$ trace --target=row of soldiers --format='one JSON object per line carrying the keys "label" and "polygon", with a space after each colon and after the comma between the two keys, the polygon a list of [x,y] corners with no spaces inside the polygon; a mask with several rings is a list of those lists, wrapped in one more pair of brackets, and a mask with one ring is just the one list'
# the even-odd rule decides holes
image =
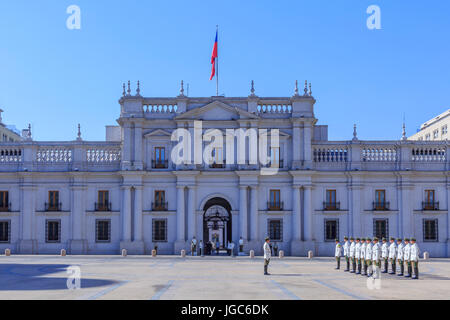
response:
{"label": "row of soldiers", "polygon": [[[373,240],[369,238],[356,238],[350,237],[350,243],[348,237],[344,237],[345,242],[343,248],[338,239],[336,239],[336,246],[335,255],[337,263],[336,269],[340,269],[340,262],[342,251],[346,261],[346,268],[344,271],[357,274],[366,275],[369,277],[373,275],[375,267],[381,268],[382,259],[384,263],[384,269],[381,273],[388,273],[389,263],[391,264],[391,272],[388,274],[396,274],[397,270],[396,266],[397,262],[399,266],[399,271],[398,276],[403,276],[405,263],[407,267],[407,273],[404,277],[412,277],[414,280],[419,278],[418,262],[419,260],[420,250],[415,238],[410,239],[406,238],[403,240],[398,238],[396,243],[394,238],[390,237],[390,245],[384,237],[380,245],[379,240],[376,236]],[[350,262],[352,265],[352,271],[350,271]],[[414,270],[414,276],[412,276],[412,270]]]}

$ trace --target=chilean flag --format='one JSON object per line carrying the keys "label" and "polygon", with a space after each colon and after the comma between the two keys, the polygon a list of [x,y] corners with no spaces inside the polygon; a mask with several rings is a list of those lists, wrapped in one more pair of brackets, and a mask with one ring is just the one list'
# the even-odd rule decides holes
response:
{"label": "chilean flag", "polygon": [[216,34],[215,41],[214,45],[211,59],[212,69],[210,79],[211,81],[215,75],[215,60],[218,56],[218,32],[216,29]]}

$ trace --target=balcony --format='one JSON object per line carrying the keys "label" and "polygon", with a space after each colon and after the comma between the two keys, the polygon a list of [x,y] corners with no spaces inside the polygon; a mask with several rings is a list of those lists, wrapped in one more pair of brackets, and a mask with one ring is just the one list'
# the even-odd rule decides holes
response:
{"label": "balcony", "polygon": [[217,163],[215,162],[209,165],[210,168],[225,168],[226,166],[226,160],[221,161],[224,163]]}
{"label": "balcony", "polygon": [[61,211],[62,204],[60,203],[47,203],[46,201],[45,206],[45,211]]}
{"label": "balcony", "polygon": [[263,166],[263,167],[268,168],[283,168],[284,166],[284,160],[280,160],[277,162],[270,162],[264,165]]}
{"label": "balcony", "polygon": [[168,167],[168,160],[152,160],[152,169],[167,169]]}
{"label": "balcony", "polygon": [[106,203],[97,203],[96,201],[95,206],[95,211],[111,211],[111,204],[110,202]]}
{"label": "balcony", "polygon": [[0,207],[0,212],[7,212],[11,211],[11,203],[3,203]]}
{"label": "balcony", "polygon": [[437,210],[435,211],[439,210],[439,202],[433,201],[426,201],[422,202],[422,210],[428,210],[430,211]]}
{"label": "balcony", "polygon": [[323,202],[323,210],[326,211],[339,211],[340,209],[340,202]]}
{"label": "balcony", "polygon": [[168,209],[168,202],[152,202],[152,211],[167,211]]}
{"label": "balcony", "polygon": [[381,201],[383,202],[373,202],[373,210],[376,211],[386,211],[390,210],[390,203],[385,201]]}
{"label": "balcony", "polygon": [[268,211],[282,211],[283,209],[283,202],[278,201],[272,202],[274,201],[270,201],[266,203],[268,204],[267,205]]}

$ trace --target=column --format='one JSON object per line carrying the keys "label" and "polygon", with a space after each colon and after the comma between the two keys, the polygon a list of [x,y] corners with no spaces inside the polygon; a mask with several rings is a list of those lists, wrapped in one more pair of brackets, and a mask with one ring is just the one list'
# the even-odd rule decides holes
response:
{"label": "column", "polygon": [[196,212],[195,213],[196,194],[196,186],[189,186],[188,189],[188,214],[187,212],[188,218],[188,240],[190,240],[195,236],[197,235]]}
{"label": "column", "polygon": [[134,134],[134,162],[133,164],[135,169],[141,170],[143,169],[142,152],[142,127],[139,126],[141,125],[136,123],[135,125]]}
{"label": "column", "polygon": [[123,206],[122,211],[122,241],[131,241],[131,187],[129,186],[125,186],[121,188],[123,189],[123,195],[122,202]]}
{"label": "column", "polygon": [[300,241],[301,239],[301,216],[300,195],[300,186],[294,185],[292,188],[292,225],[293,229],[292,238],[293,241]]}
{"label": "column", "polygon": [[82,235],[83,213],[83,207],[84,202],[82,197],[83,195],[83,187],[78,186],[74,186],[72,189],[72,197],[73,197],[71,218],[72,230],[71,240],[78,240],[82,239]]}
{"label": "column", "polygon": [[303,158],[304,162],[304,166],[310,168],[312,160],[312,153],[311,151],[312,147],[311,143],[312,135],[312,125],[309,123],[305,123],[304,126],[304,154]]}
{"label": "column", "polygon": [[134,241],[141,241],[143,240],[142,235],[143,222],[142,209],[142,197],[143,187],[141,186],[137,186],[136,188],[135,186],[134,199],[135,197],[134,206]]}
{"label": "column", "polygon": [[405,237],[409,237],[413,236],[413,233],[411,227],[411,220],[415,217],[413,217],[411,208],[410,191],[410,187],[406,186],[402,186],[400,187],[401,197],[401,207],[400,212],[401,212],[402,234],[402,238]]}
{"label": "column", "polygon": [[185,197],[184,192],[185,186],[177,186],[177,241],[185,241]]}
{"label": "column", "polygon": [[244,241],[246,241],[248,237],[247,230],[248,232],[247,220],[248,222],[248,209],[247,204],[248,190],[248,186],[240,186],[239,205],[239,216],[240,222],[239,220],[240,229],[239,227],[240,233],[240,237],[242,237]]}
{"label": "column", "polygon": [[350,222],[351,228],[351,235],[355,237],[363,236],[363,231],[361,228],[362,224],[361,223],[361,197],[362,187],[360,186],[352,186],[349,190],[352,194],[352,201],[353,202],[349,203],[349,208],[352,208],[352,217]]}
{"label": "column", "polygon": [[124,135],[123,139],[122,162],[122,169],[129,168],[131,163],[132,152],[131,148],[132,144],[132,129],[129,122],[126,123],[124,123],[123,128],[124,132],[123,135]]}
{"label": "column", "polygon": [[292,146],[292,164],[289,166],[293,169],[295,169],[299,167],[301,158],[301,144],[302,146],[301,139],[301,130],[299,126],[299,123],[293,123],[293,127]]}
{"label": "column", "polygon": [[22,195],[22,223],[22,240],[32,240],[32,222],[34,207],[33,209],[34,203],[34,194],[33,196],[34,188],[31,186],[23,186],[21,191]]}
{"label": "column", "polygon": [[304,241],[312,241],[312,201],[311,197],[312,193],[312,186],[303,186],[304,192]]}
{"label": "column", "polygon": [[253,241],[258,240],[259,233],[258,208],[258,187],[256,186],[251,186],[251,203],[250,207],[251,213],[250,219],[251,227],[251,240]]}

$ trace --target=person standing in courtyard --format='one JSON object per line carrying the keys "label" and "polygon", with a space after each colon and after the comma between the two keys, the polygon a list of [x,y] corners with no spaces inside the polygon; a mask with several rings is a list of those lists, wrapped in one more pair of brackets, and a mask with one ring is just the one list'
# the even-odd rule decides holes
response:
{"label": "person standing in courtyard", "polygon": [[384,265],[384,271],[383,269],[382,273],[387,273],[388,271],[388,263],[389,265],[388,258],[389,254],[388,253],[389,250],[388,249],[387,239],[385,238],[383,238],[382,241],[381,251],[382,253],[381,258],[383,259]]}
{"label": "person standing in courtyard", "polygon": [[215,244],[216,248],[216,255],[219,255],[220,244],[219,240],[216,240]]}
{"label": "person standing in courtyard", "polygon": [[355,273],[357,274],[361,274],[361,247],[360,238],[356,238],[355,253],[355,258],[357,265],[358,271]]}
{"label": "person standing in courtyard", "polygon": [[335,254],[336,264],[337,262],[336,270],[340,269],[340,260],[342,252],[342,247],[340,243],[339,244],[339,239],[337,239],[335,240],[336,244],[335,250]]}
{"label": "person standing in courtyard", "polygon": [[367,239],[363,238],[361,240],[361,249],[360,247],[361,253],[361,257],[362,271],[361,275],[366,275],[366,269],[367,271],[365,257],[366,252],[366,248],[367,244],[366,245],[366,240]]}
{"label": "person standing in courtyard", "polygon": [[270,275],[268,272],[268,266],[270,262],[271,257],[271,253],[270,240],[267,236],[265,239],[265,242],[263,246],[264,258],[264,275]]}
{"label": "person standing in courtyard", "polygon": [[[365,269],[366,267],[366,274],[369,278],[372,274],[372,272],[369,274],[368,272],[369,266],[372,266],[372,245],[371,240],[370,238],[366,238],[366,251],[365,255],[366,263]],[[369,270],[372,271],[374,270]]]}
{"label": "person standing in courtyard", "polygon": [[392,236],[390,239],[389,254],[389,260],[391,264],[391,272],[388,274],[395,274],[396,272],[396,263],[397,247],[395,243],[395,240]]}
{"label": "person standing in courtyard", "polygon": [[350,239],[350,246],[349,253],[352,266],[352,270],[351,273],[355,273],[356,272],[356,268],[355,251],[355,244],[354,239],[352,236]]}
{"label": "person standing in courtyard", "polygon": [[197,245],[197,241],[195,235],[191,241],[191,255],[194,256],[196,252]]}
{"label": "person standing in courtyard", "polygon": [[242,253],[243,251],[244,245],[244,241],[242,237],[240,237],[239,242],[239,253]]}
{"label": "person standing in courtyard", "polygon": [[203,258],[204,254],[204,245],[202,240],[200,240],[199,243],[199,250],[200,256],[202,256]]}
{"label": "person standing in courtyard", "polygon": [[399,265],[400,270],[399,271],[398,276],[403,276],[404,274],[404,246],[401,238],[398,238],[397,241],[397,256],[396,254],[397,261]]}
{"label": "person standing in courtyard", "polygon": [[346,237],[345,235],[344,239],[343,254],[345,258],[346,264],[346,269],[343,271],[348,272],[350,267],[349,268],[350,263],[349,258],[350,260],[349,253],[350,246],[347,235]]}
{"label": "person standing in courtyard", "polygon": [[411,277],[412,270],[410,258],[411,248],[411,246],[409,242],[409,238],[406,238],[404,239],[405,245],[403,249],[403,259],[406,264],[407,268],[407,275],[404,276],[406,277]]}
{"label": "person standing in courtyard", "polygon": [[418,266],[420,251],[420,249],[417,243],[415,238],[412,238],[411,240],[410,257],[410,261],[412,265],[412,269],[414,270],[414,276],[411,278],[414,279],[419,279],[419,273]]}
{"label": "person standing in courtyard", "polygon": [[372,269],[372,274],[375,273],[376,277],[378,277],[380,268],[381,268],[381,256],[382,252],[381,251],[381,247],[379,243],[379,240],[376,236],[373,241],[372,254],[372,264],[373,262]]}

